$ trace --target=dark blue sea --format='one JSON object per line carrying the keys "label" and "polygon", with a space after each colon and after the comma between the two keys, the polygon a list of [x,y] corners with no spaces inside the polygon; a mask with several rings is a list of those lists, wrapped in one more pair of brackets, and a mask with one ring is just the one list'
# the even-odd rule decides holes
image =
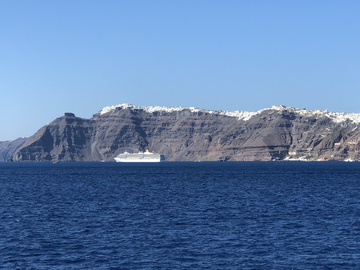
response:
{"label": "dark blue sea", "polygon": [[157,164],[95,163],[0,163],[0,269],[7,269],[295,269],[360,269],[360,163],[328,162],[205,162],[188,163],[166,162]]}

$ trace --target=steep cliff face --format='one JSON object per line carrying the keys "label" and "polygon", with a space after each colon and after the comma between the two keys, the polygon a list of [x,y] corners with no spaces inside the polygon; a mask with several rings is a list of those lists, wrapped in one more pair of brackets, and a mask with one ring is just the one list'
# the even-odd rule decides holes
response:
{"label": "steep cliff face", "polygon": [[94,132],[93,121],[76,117],[71,113],[66,113],[64,116],[56,119],[51,123],[43,127],[27,140],[22,147],[15,152],[11,157],[11,161],[77,161],[98,160],[99,156],[94,152],[91,151],[91,145],[92,137]]}
{"label": "steep cliff face", "polygon": [[13,154],[13,153],[23,145],[27,139],[28,138],[18,138],[18,139],[11,141],[4,141],[0,142],[0,162],[4,162],[8,160]]}
{"label": "steep cliff face", "polygon": [[356,159],[360,158],[358,153],[360,134],[358,130],[358,115],[335,114],[327,112],[320,112],[301,110],[282,106],[269,108],[255,113],[237,112],[218,112],[189,108],[143,107],[124,104],[118,106],[108,107],[97,113],[90,119],[77,118],[70,112],[42,128],[25,142],[12,156],[11,161],[112,161],[115,156],[124,151],[133,152],[143,151],[149,149],[165,155],[168,161],[252,161],[257,160],[262,161],[292,159],[306,159],[343,160],[349,158]]}

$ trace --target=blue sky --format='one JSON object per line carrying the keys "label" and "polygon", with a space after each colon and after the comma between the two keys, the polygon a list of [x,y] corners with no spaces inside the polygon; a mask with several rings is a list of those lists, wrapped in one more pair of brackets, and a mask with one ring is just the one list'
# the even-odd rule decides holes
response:
{"label": "blue sky", "polygon": [[360,1],[320,1],[267,1],[162,0],[101,1],[83,0],[72,1],[68,0],[21,1],[3,0],[0,4],[0,141],[31,135],[44,125],[67,112],[72,112],[81,117],[89,118],[103,107],[123,103],[148,106],[152,105],[194,107],[215,110],[234,110],[255,111],[275,105],[312,109],[327,109],[331,111],[360,113]]}

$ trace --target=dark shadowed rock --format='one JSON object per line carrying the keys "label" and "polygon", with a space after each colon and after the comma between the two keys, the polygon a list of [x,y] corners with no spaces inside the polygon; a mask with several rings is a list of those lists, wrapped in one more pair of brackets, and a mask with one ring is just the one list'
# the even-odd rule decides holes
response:
{"label": "dark shadowed rock", "polygon": [[42,128],[17,149],[11,157],[11,161],[112,161],[115,156],[124,151],[133,152],[143,151],[149,149],[165,155],[168,161],[264,161],[290,159],[307,159],[342,160],[348,158],[359,159],[358,150],[360,133],[356,116],[341,114],[332,114],[325,111],[307,111],[281,106],[263,110],[256,113],[236,112],[218,112],[188,108],[143,107],[124,104],[118,106],[108,107],[97,113],[90,119],[77,118],[73,113],[68,113]]}
{"label": "dark shadowed rock", "polygon": [[14,152],[22,146],[28,138],[18,138],[18,139],[11,141],[6,141],[0,142],[0,162],[6,161],[12,156]]}
{"label": "dark shadowed rock", "polygon": [[26,141],[19,151],[18,151],[12,156],[11,161],[77,161],[98,160],[99,157],[91,151],[91,143],[93,131],[94,130],[92,120],[84,119],[76,117],[72,114],[67,113],[62,117],[56,119],[49,124],[43,127]]}

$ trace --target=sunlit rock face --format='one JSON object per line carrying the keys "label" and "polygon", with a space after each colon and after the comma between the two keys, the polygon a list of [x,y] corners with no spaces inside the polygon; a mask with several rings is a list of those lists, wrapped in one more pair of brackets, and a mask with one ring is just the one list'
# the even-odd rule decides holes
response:
{"label": "sunlit rock face", "polygon": [[282,160],[342,160],[349,159],[356,160],[360,158],[358,151],[360,135],[359,126],[360,118],[358,114],[333,113],[326,111],[311,111],[281,106],[276,106],[256,112],[246,112],[240,111],[232,112],[203,110],[195,108],[167,107],[152,107],[136,106],[129,104],[121,104],[102,109],[90,119],[77,118],[73,113],[68,113],[43,127],[14,152],[9,160],[14,161],[112,161],[115,156],[125,151],[132,152],[144,151],[148,149],[165,155],[167,161],[259,161]]}

